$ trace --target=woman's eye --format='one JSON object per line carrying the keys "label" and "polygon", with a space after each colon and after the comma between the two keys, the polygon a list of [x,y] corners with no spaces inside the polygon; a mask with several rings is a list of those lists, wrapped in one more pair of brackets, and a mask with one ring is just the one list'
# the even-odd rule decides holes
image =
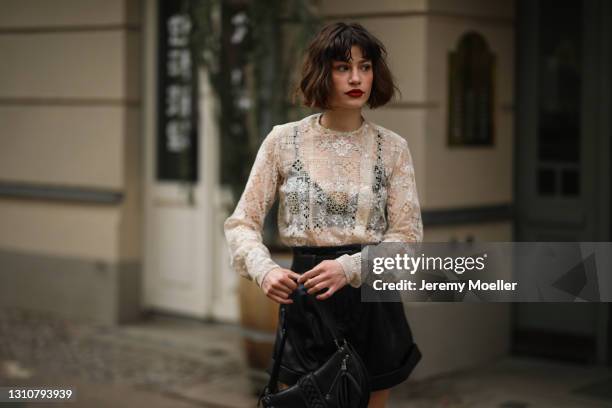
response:
{"label": "woman's eye", "polygon": [[[335,69],[341,72],[345,72],[350,70],[350,67],[347,65],[339,65],[335,67]],[[367,65],[363,65],[359,68],[363,71],[369,71],[371,68],[371,64],[365,64]]]}

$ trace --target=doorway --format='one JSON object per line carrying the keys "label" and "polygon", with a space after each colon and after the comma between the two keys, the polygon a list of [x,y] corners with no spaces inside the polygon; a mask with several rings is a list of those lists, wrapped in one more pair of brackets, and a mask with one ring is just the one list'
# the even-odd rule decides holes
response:
{"label": "doorway", "polygon": [[[516,0],[516,122],[515,187],[516,199],[515,240],[527,242],[542,241],[610,241],[611,233],[610,210],[610,106],[612,91],[610,76],[611,35],[610,26],[612,19],[611,6],[607,0]],[[522,303],[513,305],[513,350],[515,354],[538,356],[585,363],[610,363],[610,305],[606,303]]]}

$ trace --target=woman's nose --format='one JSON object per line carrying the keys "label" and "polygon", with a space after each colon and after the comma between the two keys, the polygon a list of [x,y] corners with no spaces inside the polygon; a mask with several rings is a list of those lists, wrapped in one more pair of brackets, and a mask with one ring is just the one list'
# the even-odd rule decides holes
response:
{"label": "woman's nose", "polygon": [[351,74],[349,78],[349,82],[352,83],[360,83],[361,78],[358,70],[354,70],[350,72],[352,73]]}

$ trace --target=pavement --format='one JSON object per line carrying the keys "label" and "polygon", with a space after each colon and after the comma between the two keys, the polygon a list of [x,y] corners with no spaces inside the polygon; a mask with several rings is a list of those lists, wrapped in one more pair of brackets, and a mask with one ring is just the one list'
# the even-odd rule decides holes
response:
{"label": "pavement", "polygon": [[[69,387],[75,390],[75,400],[55,403],[27,402],[0,403],[0,407],[131,407],[140,406],[153,408],[162,407],[184,408],[195,407],[228,408],[255,407],[258,384],[253,384],[253,374],[246,366],[241,328],[237,325],[201,322],[182,318],[154,315],[137,323],[111,327],[64,319],[48,314],[20,309],[0,308],[0,386]],[[388,408],[521,408],[612,407],[612,372],[610,367],[575,365],[547,360],[507,357],[483,366],[419,381],[407,381],[392,390]]]}

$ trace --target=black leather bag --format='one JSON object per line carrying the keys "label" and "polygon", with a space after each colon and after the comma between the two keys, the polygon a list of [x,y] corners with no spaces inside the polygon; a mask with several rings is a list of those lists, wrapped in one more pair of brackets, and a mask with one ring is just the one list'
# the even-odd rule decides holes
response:
{"label": "black leather bag", "polygon": [[279,392],[277,388],[278,375],[287,334],[286,305],[280,305],[281,333],[280,344],[274,355],[274,365],[268,384],[261,393],[258,406],[262,403],[265,408],[332,408],[367,408],[370,394],[367,369],[357,352],[346,339],[341,339],[338,335],[331,317],[314,300],[315,308],[332,335],[337,349],[324,364],[315,371],[302,376],[294,385]]}

